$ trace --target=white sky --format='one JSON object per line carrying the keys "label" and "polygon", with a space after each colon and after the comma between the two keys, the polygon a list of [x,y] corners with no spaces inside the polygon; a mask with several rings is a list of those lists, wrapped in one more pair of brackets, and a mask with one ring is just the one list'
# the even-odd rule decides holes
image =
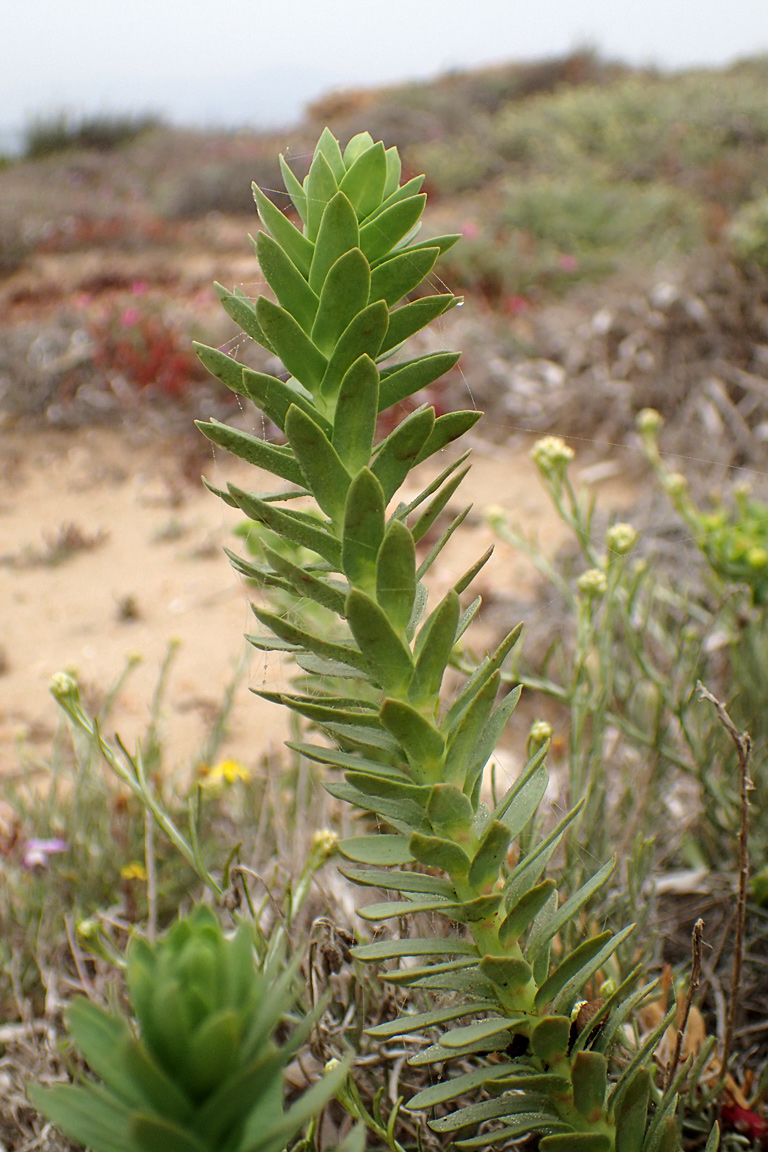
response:
{"label": "white sky", "polygon": [[331,87],[358,86],[434,75],[442,71],[507,60],[540,58],[590,43],[607,56],[669,68],[721,64],[743,56],[768,53],[768,0],[268,0],[0,0],[0,130],[19,128],[33,116],[67,110],[77,115],[98,112],[158,112],[174,122],[227,125],[288,123],[297,118],[304,103]]}

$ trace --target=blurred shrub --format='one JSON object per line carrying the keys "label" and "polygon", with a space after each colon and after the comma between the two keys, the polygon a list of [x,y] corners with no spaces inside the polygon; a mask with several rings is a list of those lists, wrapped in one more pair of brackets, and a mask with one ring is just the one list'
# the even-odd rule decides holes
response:
{"label": "blurred shrub", "polygon": [[733,218],[729,231],[729,238],[736,254],[741,260],[752,262],[763,268],[768,268],[768,194],[744,205]]}
{"label": "blurred shrub", "polygon": [[161,125],[160,118],[152,116],[136,117],[131,116],[101,115],[87,118],[74,122],[64,113],[52,117],[36,119],[29,125],[24,134],[23,156],[28,159],[44,157],[72,149],[87,149],[104,152],[110,151],[129,143],[142,134]]}
{"label": "blurred shrub", "polygon": [[185,170],[183,175],[169,179],[161,188],[158,195],[159,210],[164,217],[171,220],[194,219],[215,211],[235,215],[255,214],[252,185],[255,181],[281,208],[288,200],[279,166],[273,155],[268,156],[242,156],[220,159],[208,164]]}
{"label": "blurred shrub", "polygon": [[[768,104],[765,99],[768,58],[746,62],[719,73],[701,71],[666,77],[645,73],[615,78],[586,75],[588,83],[556,86],[532,99],[507,99],[492,113],[465,123],[459,141],[436,132],[423,144],[412,148],[408,158],[411,167],[428,170],[433,189],[448,195],[456,191],[457,156],[474,152],[476,158],[461,185],[479,189],[499,167],[520,176],[533,172],[558,177],[588,172],[595,178],[638,182],[661,181],[681,185],[694,193],[733,206],[756,194],[768,171]],[[496,168],[488,166],[487,157],[492,157]]]}
{"label": "blurred shrub", "polygon": [[[603,83],[625,72],[623,67],[607,63],[590,51],[577,51],[566,56],[528,63],[516,63],[465,72],[451,72],[427,82],[412,82],[375,91],[368,89],[335,91],[308,106],[308,116],[314,124],[331,127],[344,141],[361,130],[369,130],[376,140],[381,138],[403,150],[430,141],[466,136],[465,156],[472,152],[472,142],[489,135],[484,123],[510,103],[523,100],[536,93],[553,92],[565,86]],[[420,157],[407,164],[429,171],[432,184],[430,165]],[[477,170],[474,177],[482,184],[482,177]]]}
{"label": "blurred shrub", "polygon": [[523,298],[543,290],[558,293],[580,280],[592,280],[616,271],[623,263],[657,259],[672,250],[688,250],[703,239],[704,215],[699,204],[679,190],[660,184],[609,183],[578,176],[557,181],[548,177],[508,181],[502,186],[500,202],[480,229],[472,226],[465,230],[465,242],[446,256],[449,277],[454,277],[464,289],[479,291],[490,301],[518,311]]}
{"label": "blurred shrub", "polygon": [[92,320],[89,326],[89,335],[92,342],[94,364],[110,378],[119,376],[136,388],[154,387],[166,395],[176,397],[181,396],[192,381],[200,378],[201,372],[197,359],[192,353],[186,336],[176,328],[150,304],[138,302],[127,306],[117,307]]}

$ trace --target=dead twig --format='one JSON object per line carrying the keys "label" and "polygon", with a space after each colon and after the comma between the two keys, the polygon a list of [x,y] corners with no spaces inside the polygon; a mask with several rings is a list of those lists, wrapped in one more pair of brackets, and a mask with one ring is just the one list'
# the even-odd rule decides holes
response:
{"label": "dead twig", "polygon": [[714,706],[720,721],[736,747],[740,776],[739,882],[734,957],[731,987],[722,1053],[722,1074],[727,1074],[733,1039],[739,995],[743,957],[748,882],[749,878],[748,833],[749,790],[754,787],[749,776],[749,764],[752,746],[751,738],[748,732],[739,732],[724,706],[701,682],[696,682],[699,699],[706,700]]}
{"label": "dead twig", "polygon": [[663,1089],[665,1093],[673,1081],[678,1068],[682,1052],[685,1034],[693,998],[700,984],[702,963],[702,949],[704,922],[700,917],[693,926],[691,950],[692,956],[690,981],[683,1007],[682,1014],[678,1021],[677,1036],[673,1057],[666,1069],[663,1081]]}

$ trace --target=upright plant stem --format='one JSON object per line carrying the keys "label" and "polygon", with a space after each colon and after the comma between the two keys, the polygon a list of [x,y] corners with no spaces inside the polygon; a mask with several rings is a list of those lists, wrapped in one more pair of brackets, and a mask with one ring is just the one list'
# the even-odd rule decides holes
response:
{"label": "upright plant stem", "polygon": [[749,774],[749,765],[752,746],[751,738],[748,732],[739,732],[722,703],[699,681],[697,687],[700,699],[706,700],[714,706],[720,721],[736,747],[740,774],[739,882],[736,930],[731,988],[722,1055],[722,1071],[724,1076],[727,1072],[732,1046],[738,1002],[743,955],[747,894],[749,875],[748,831],[749,791],[753,786]]}

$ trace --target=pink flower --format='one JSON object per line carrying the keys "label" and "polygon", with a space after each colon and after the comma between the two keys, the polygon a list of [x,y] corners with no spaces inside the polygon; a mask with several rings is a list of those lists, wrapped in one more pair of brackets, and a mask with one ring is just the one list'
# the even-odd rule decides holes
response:
{"label": "pink flower", "polygon": [[62,838],[52,839],[31,839],[26,841],[23,848],[22,866],[27,869],[46,866],[50,855],[67,851],[68,845]]}
{"label": "pink flower", "polygon": [[479,235],[480,229],[474,222],[467,222],[462,225],[461,232],[462,236],[467,239],[474,239]]}
{"label": "pink flower", "polygon": [[559,265],[562,270],[566,272],[574,272],[578,270],[579,264],[578,260],[573,254],[562,254],[559,258]]}
{"label": "pink flower", "polygon": [[126,328],[135,326],[139,321],[141,317],[140,309],[133,307],[128,307],[122,312],[121,319],[121,325]]}
{"label": "pink flower", "polygon": [[149,283],[145,280],[138,279],[132,282],[131,287],[131,293],[135,296],[143,296],[147,294],[149,290]]}

